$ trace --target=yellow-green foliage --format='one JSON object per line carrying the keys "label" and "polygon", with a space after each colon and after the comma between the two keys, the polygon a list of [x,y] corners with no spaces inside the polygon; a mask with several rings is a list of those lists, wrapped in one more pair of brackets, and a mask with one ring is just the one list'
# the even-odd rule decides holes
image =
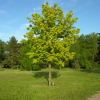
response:
{"label": "yellow-green foliage", "polygon": [[[42,4],[42,15],[45,17],[43,17],[36,13],[34,14],[32,14],[32,19],[28,18],[30,17],[25,18],[30,20],[28,21],[31,23],[28,28],[26,29],[30,31],[23,36],[26,37],[33,42],[34,42],[34,46],[33,44],[31,51],[28,53],[26,54],[28,55],[33,59],[33,63],[42,62],[44,60],[48,62],[48,63],[53,61],[57,62],[55,63],[64,67],[64,61],[68,61],[68,59],[73,59],[73,58],[75,54],[74,52],[70,53],[69,52],[70,46],[71,44],[77,42],[75,41],[71,42],[73,43],[68,42],[74,40],[74,37],[78,37],[79,36],[74,34],[78,34],[80,31],[80,29],[75,29],[77,28],[73,26],[73,24],[78,21],[75,21],[79,18],[72,18],[73,13],[71,9],[68,14],[67,14],[65,18],[62,10],[59,6],[57,9],[58,4],[54,4],[54,6],[48,7],[48,2],[46,2],[46,5]],[[34,37],[34,34],[40,36]],[[64,40],[60,41],[58,40],[62,40],[58,38],[62,38]]]}

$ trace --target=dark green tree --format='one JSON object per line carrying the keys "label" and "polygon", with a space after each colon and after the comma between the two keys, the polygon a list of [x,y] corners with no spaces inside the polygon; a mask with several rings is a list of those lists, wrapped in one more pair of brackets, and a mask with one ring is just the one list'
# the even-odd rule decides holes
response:
{"label": "dark green tree", "polygon": [[90,68],[94,68],[94,56],[95,58],[98,52],[97,48],[97,44],[96,44],[98,40],[98,37],[94,32],[88,35],[85,35],[84,37],[83,33],[80,37],[77,38],[77,43],[74,44],[76,45],[71,45],[71,46],[70,50],[76,52],[76,56],[75,54],[73,61],[72,59],[72,64],[74,68],[76,65],[76,68],[81,68],[79,67],[89,69]]}
{"label": "dark green tree", "polygon": [[21,49],[21,53],[20,58],[21,68],[19,69],[23,70],[21,69],[27,70],[31,70],[29,71],[34,70],[38,70],[40,68],[39,65],[40,64],[33,64],[33,61],[30,57],[29,59],[29,55],[25,55],[31,50],[32,44],[32,40],[30,43],[30,40],[26,40],[26,42],[24,39],[24,43],[23,41],[24,45]]}
{"label": "dark green tree", "polygon": [[94,62],[96,63],[96,67],[97,65],[100,69],[100,33],[96,33],[98,36],[97,46],[98,52],[96,57],[95,55]]}
{"label": "dark green tree", "polygon": [[19,47],[17,47],[18,51],[17,58],[16,56],[16,60],[17,70],[18,68],[21,64],[21,59],[20,61],[21,57],[21,49],[23,46],[24,45],[20,43],[19,42],[17,46]]}
{"label": "dark green tree", "polygon": [[0,40],[0,64],[3,60],[4,62],[5,56],[4,51],[5,53],[4,44],[5,44],[4,41]]}
{"label": "dark green tree", "polygon": [[13,35],[8,42],[7,40],[7,44],[5,48],[7,52],[8,51],[7,55],[6,53],[7,58],[5,59],[4,63],[12,67],[13,70],[13,66],[16,64],[17,60],[16,57],[18,56],[18,52],[17,45],[18,47],[17,42],[17,41],[15,37]]}
{"label": "dark green tree", "polygon": [[6,56],[5,51],[5,49],[6,43],[0,39],[0,70],[3,70],[1,69],[3,65],[3,63],[4,61]]}

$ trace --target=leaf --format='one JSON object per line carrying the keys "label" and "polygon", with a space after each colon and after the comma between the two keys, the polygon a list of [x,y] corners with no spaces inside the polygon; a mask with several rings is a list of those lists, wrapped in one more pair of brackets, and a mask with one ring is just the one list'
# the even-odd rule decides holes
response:
{"label": "leaf", "polygon": [[[31,18],[29,22],[31,22],[33,23],[29,25],[31,26],[26,29],[30,31],[30,32],[34,32],[35,35],[39,35],[35,37],[34,38],[32,33],[28,33],[28,34],[23,36],[27,37],[30,42],[29,43],[30,48],[31,46],[31,50],[27,53],[29,56],[29,58],[32,58],[34,60],[33,63],[36,63],[38,59],[38,61],[41,61],[52,62],[56,61],[56,63],[58,63],[63,66],[64,66],[64,61],[68,61],[68,59],[73,59],[74,55],[73,57],[74,54],[69,52],[70,47],[71,43],[69,42],[74,40],[74,37],[77,37],[76,33],[78,34],[80,31],[80,29],[76,29],[76,27],[73,27],[73,24],[76,22],[77,18],[72,18],[73,12],[71,9],[68,14],[67,14],[65,18],[62,9],[60,7],[56,8],[59,5],[55,4],[51,7],[48,7],[48,2],[46,2],[46,5],[42,4],[42,15],[45,17],[41,17],[38,13],[32,14],[32,20]],[[72,42],[74,44],[75,42],[76,41]],[[32,30],[31,28],[32,26]],[[36,59],[37,57],[37,60]]]}

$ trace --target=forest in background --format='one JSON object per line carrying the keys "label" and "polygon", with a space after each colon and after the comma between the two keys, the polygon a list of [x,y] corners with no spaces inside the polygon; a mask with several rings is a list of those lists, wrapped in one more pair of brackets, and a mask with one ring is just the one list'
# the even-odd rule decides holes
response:
{"label": "forest in background", "polygon": [[[27,37],[28,40],[23,39],[19,42],[21,43],[17,43],[18,40],[13,36],[11,37],[9,41],[5,42],[2,40],[0,40],[0,62],[1,66],[13,68],[11,69],[14,69],[16,64],[17,68],[16,66],[17,70],[19,68],[22,70],[38,70],[42,68],[45,68],[49,66],[49,75],[51,78],[51,67],[58,68],[61,70],[62,67],[67,67],[79,69],[86,69],[99,68],[100,62],[100,45],[98,45],[99,43],[100,38],[97,33],[94,32],[88,35],[75,35],[79,33],[80,33],[80,29],[73,26],[75,22],[76,24],[78,19],[77,17],[73,18],[72,16],[74,15],[72,10],[69,11],[69,14],[68,12],[64,18],[64,15],[62,10],[55,2],[54,6],[49,7],[48,4],[47,0],[46,3],[46,5],[42,4],[42,15],[45,17],[43,17],[36,13],[35,14],[31,14],[32,18],[32,19],[28,17],[25,19],[28,19],[30,24],[29,27],[27,27],[28,32],[24,35],[22,36]],[[36,35],[36,37],[33,36]]]}
{"label": "forest in background", "polygon": [[[98,34],[94,32],[91,32],[93,33],[87,35],[83,35],[83,34],[78,37],[79,38],[74,38],[74,40],[77,40],[77,43],[71,45],[70,48],[69,52],[76,52],[76,53],[73,59],[72,60],[68,60],[67,63],[65,60],[64,64],[65,63],[64,67],[67,67],[79,69],[87,69],[100,68],[100,46],[99,42],[100,38]],[[48,65],[46,61],[42,62],[43,63],[39,63],[33,64],[32,61],[34,61],[30,58],[28,57],[30,56],[25,54],[28,53],[31,49],[32,44],[31,45],[29,44],[33,42],[30,42],[30,40],[27,41],[27,44],[26,42],[22,43],[17,43],[16,37],[12,36],[9,41],[5,42],[4,41],[0,39],[0,65],[4,66],[4,68],[13,68],[11,69],[18,68],[16,69],[20,68],[22,70],[37,70],[48,67]],[[53,62],[51,63],[52,67],[61,69],[61,67],[55,64],[57,63]],[[22,41],[25,41],[23,38]],[[70,42],[72,42],[71,40]],[[15,66],[16,64],[16,68]]]}

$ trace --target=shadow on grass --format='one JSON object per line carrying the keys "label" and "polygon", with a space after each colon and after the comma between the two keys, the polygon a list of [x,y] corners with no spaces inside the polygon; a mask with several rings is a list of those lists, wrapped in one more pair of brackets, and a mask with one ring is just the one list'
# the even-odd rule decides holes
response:
{"label": "shadow on grass", "polygon": [[[38,79],[39,78],[44,77],[47,81],[49,84],[49,72],[33,72],[36,73],[32,76]],[[51,73],[52,79],[55,78],[62,76],[57,72],[53,71]]]}
{"label": "shadow on grass", "polygon": [[100,74],[100,69],[83,69],[78,71],[89,73],[96,73]]}

